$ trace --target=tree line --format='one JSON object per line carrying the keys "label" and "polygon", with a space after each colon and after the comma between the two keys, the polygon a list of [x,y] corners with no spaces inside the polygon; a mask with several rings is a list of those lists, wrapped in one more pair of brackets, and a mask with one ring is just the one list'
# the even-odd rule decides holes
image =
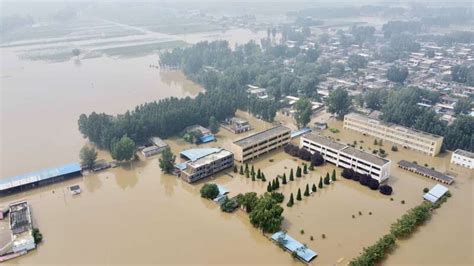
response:
{"label": "tree line", "polygon": [[116,116],[100,113],[93,112],[89,115],[81,114],[78,121],[79,131],[86,137],[100,148],[111,150],[118,141],[125,135],[137,144],[146,143],[150,137],[155,136],[165,138],[181,132],[184,128],[193,124],[199,124],[207,126],[212,116],[219,120],[234,115],[237,108],[237,96],[229,91],[220,91],[210,91],[199,94],[195,99],[188,97],[180,99],[173,97],[137,106],[135,109]]}

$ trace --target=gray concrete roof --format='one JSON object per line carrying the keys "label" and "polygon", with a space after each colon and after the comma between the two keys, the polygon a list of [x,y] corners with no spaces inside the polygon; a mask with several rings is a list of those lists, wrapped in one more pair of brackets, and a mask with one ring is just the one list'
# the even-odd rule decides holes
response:
{"label": "gray concrete roof", "polygon": [[346,154],[366,161],[371,163],[375,165],[382,166],[390,161],[372,154],[362,151],[347,145],[336,142],[326,137],[318,135],[313,133],[305,134],[304,138],[339,151]]}
{"label": "gray concrete roof", "polygon": [[459,149],[457,149],[454,153],[459,155],[473,159],[474,157],[474,153],[467,151]]}
{"label": "gray concrete roof", "polygon": [[309,134],[304,135],[304,139],[305,138],[310,140],[321,144],[337,150],[341,150],[348,146],[347,145],[336,142],[326,137],[318,135],[313,133],[309,133]]}
{"label": "gray concrete roof", "polygon": [[289,133],[291,132],[290,128],[283,126],[280,125],[251,135],[243,138],[232,143],[242,147],[246,147],[253,144],[256,144],[269,138],[273,136],[276,136],[285,133]]}

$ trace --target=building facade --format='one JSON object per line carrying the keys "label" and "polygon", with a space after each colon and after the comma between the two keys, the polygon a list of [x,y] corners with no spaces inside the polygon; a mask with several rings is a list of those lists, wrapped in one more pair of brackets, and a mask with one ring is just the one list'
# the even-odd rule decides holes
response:
{"label": "building facade", "polygon": [[179,174],[182,179],[190,183],[191,183],[214,174],[225,169],[232,167],[234,163],[234,155],[230,151],[223,149],[216,149],[205,155],[201,157],[197,157],[185,162],[184,165]]}
{"label": "building facade", "polygon": [[367,116],[355,113],[350,113],[344,117],[344,129],[352,130],[384,140],[400,146],[420,152],[430,156],[435,156],[439,154],[443,141],[443,137],[411,129],[401,126],[384,122]]}
{"label": "building facade", "polygon": [[232,143],[231,149],[234,154],[235,160],[241,163],[257,157],[263,154],[290,143],[291,131],[288,127],[282,126],[278,126],[257,133],[241,139],[236,141]]}
{"label": "building facade", "polygon": [[451,162],[452,163],[462,166],[469,169],[474,169],[474,153],[459,149],[458,149],[452,153]]}
{"label": "building facade", "polygon": [[300,140],[300,148],[304,148],[312,153],[319,152],[323,157],[325,161],[332,163],[339,167],[350,169],[352,169],[356,172],[362,174],[368,174],[373,178],[382,183],[390,177],[390,168],[391,162],[383,158],[359,150],[350,146],[333,141],[328,138],[312,133],[310,133],[303,136]]}

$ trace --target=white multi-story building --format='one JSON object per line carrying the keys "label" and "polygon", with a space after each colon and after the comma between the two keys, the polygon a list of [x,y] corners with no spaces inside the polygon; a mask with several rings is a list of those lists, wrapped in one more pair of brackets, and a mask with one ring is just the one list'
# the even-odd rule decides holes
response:
{"label": "white multi-story building", "polygon": [[443,141],[443,137],[393,124],[384,122],[374,118],[356,113],[345,114],[343,128],[345,129],[349,129],[384,140],[388,141],[394,144],[420,152],[431,156],[435,156],[440,152]]}
{"label": "white multi-story building", "polygon": [[180,177],[187,182],[191,183],[204,178],[212,175],[225,169],[232,167],[234,164],[234,158],[233,153],[229,151],[221,148],[204,148],[200,149],[192,149],[180,152],[181,157],[189,158],[190,160],[177,165],[180,170]]}
{"label": "white multi-story building", "polygon": [[312,133],[310,133],[303,136],[300,141],[300,148],[304,148],[310,151],[311,153],[318,152],[322,155],[325,161],[332,163],[339,167],[350,169],[352,169],[356,172],[362,174],[369,174],[373,178],[381,182],[382,182],[389,178],[390,174],[390,168],[391,162],[383,158],[359,150],[350,146],[333,141],[328,138]]}
{"label": "white multi-story building", "polygon": [[459,149],[458,149],[452,153],[451,162],[452,163],[471,169],[474,169],[474,153]]}

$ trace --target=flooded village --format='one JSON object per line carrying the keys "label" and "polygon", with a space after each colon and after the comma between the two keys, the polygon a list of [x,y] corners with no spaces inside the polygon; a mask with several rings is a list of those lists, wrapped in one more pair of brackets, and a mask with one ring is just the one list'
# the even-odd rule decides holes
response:
{"label": "flooded village", "polygon": [[[110,152],[89,141],[78,129],[78,117],[83,113],[121,114],[147,102],[159,101],[170,97],[194,99],[206,90],[203,85],[190,79],[182,69],[159,66],[159,55],[155,53],[116,56],[96,53],[114,44],[105,44],[78,60],[71,58],[48,62],[38,59],[26,59],[28,46],[20,43],[2,43],[1,107],[0,254],[7,265],[132,264],[182,264],[205,265],[211,264],[286,265],[347,265],[391,230],[391,226],[411,209],[423,204],[428,191],[439,184],[448,189],[450,197],[407,237],[396,240],[396,246],[380,261],[379,265],[469,265],[473,264],[474,234],[474,171],[466,162],[473,154],[461,149],[454,151],[429,150],[425,153],[415,148],[423,145],[398,144],[396,139],[382,141],[374,130],[358,129],[348,121],[353,113],[340,120],[333,114],[325,100],[315,100],[311,104],[310,121],[302,128],[295,119],[296,104],[303,95],[282,97],[285,107],[277,109],[272,123],[249,110],[237,109],[235,115],[219,121],[217,133],[207,125],[189,125],[182,133],[164,137],[155,135],[146,145],[137,147],[133,161],[117,162]],[[229,213],[221,211],[220,202],[202,198],[202,188],[208,183],[226,190],[225,197],[232,200],[250,191],[262,196],[276,179],[280,182],[276,191],[284,196],[281,228],[275,233],[265,233],[253,225],[243,207]],[[233,26],[228,28],[187,29],[177,34],[166,32],[159,36],[146,25],[139,37],[120,36],[114,42],[129,42],[141,45],[163,38],[167,41],[183,41],[190,45],[206,40],[227,40],[231,47],[253,40],[257,42],[268,35],[266,29],[252,30],[259,23],[241,25],[241,16],[231,20],[223,16],[221,20]],[[287,144],[323,156],[324,164],[312,167],[312,162],[289,154]],[[79,152],[83,146],[94,147],[98,153],[95,172],[80,164]],[[360,182],[343,176],[344,167],[377,180],[377,189],[371,189]],[[244,90],[248,96],[263,100],[273,97],[266,89],[249,83]],[[167,146],[176,157],[171,173],[165,173],[159,165]],[[319,97],[326,99],[333,88],[327,85],[339,86],[342,81],[329,78],[317,86]],[[142,31],[139,27],[108,22],[96,28],[118,26],[125,29]],[[238,171],[247,167],[264,174],[264,180]],[[33,49],[50,49],[55,40],[46,38]],[[379,184],[394,188],[390,196],[379,192]],[[354,105],[352,111],[364,117],[371,113]],[[337,180],[319,183],[334,171]],[[297,199],[297,192],[303,193],[307,187],[316,189]],[[295,171],[294,180],[283,183],[282,175],[289,177]],[[91,45],[96,41],[83,39],[78,45]],[[295,172],[311,165],[310,169],[298,176]],[[10,188],[27,186],[11,193]],[[57,179],[43,185],[42,180]],[[294,195],[294,204],[287,204]],[[322,50],[334,48],[322,45]],[[40,234],[40,244],[34,245]],[[317,27],[313,32],[325,31]],[[185,15],[195,18],[192,12]]]}

